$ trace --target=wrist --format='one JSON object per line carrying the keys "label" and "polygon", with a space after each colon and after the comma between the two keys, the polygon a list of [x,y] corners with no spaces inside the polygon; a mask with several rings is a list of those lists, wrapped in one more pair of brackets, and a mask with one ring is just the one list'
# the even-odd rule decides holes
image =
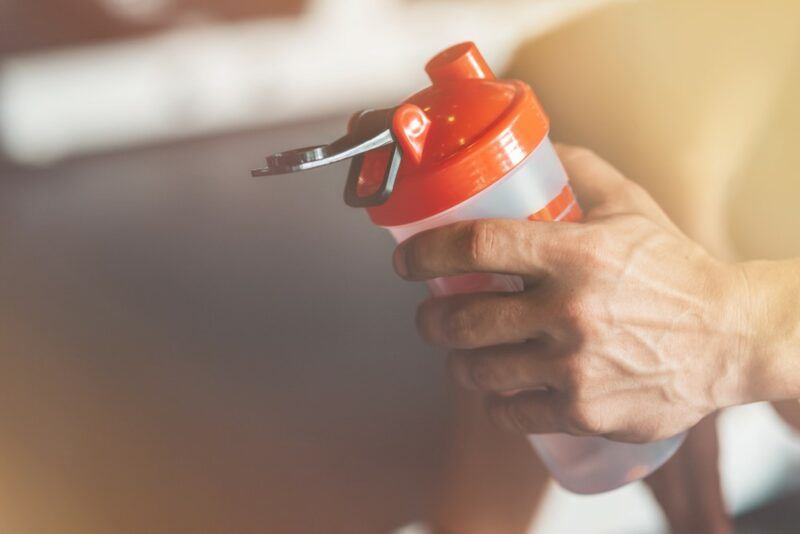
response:
{"label": "wrist", "polygon": [[800,261],[758,261],[742,263],[734,267],[738,270],[738,289],[735,293],[738,302],[734,315],[740,316],[739,351],[738,403],[800,398]]}

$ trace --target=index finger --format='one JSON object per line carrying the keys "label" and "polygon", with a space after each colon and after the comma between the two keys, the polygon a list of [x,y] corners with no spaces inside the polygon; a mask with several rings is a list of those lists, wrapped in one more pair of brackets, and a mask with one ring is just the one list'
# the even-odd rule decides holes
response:
{"label": "index finger", "polygon": [[424,280],[438,277],[477,272],[533,276],[546,273],[558,251],[558,244],[562,247],[566,241],[576,239],[579,225],[569,223],[553,224],[548,222],[495,219],[484,219],[460,222],[419,233],[399,245],[395,251],[393,261],[397,274],[409,280]]}

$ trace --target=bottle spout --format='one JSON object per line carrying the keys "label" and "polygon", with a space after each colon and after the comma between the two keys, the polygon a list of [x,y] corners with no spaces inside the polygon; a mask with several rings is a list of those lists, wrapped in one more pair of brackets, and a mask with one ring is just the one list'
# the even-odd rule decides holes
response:
{"label": "bottle spout", "polygon": [[488,64],[476,46],[474,42],[465,42],[446,49],[429,61],[425,68],[433,84],[445,83],[451,81],[458,81],[472,79],[494,80],[495,76]]}

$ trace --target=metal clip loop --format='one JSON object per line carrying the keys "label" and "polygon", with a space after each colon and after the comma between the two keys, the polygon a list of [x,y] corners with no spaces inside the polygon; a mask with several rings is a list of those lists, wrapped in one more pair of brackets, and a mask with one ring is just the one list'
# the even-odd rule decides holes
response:
{"label": "metal clip loop", "polygon": [[[328,145],[321,145],[285,151],[266,157],[266,167],[250,171],[253,177],[272,176],[304,171],[339,162],[348,159],[353,159],[351,165],[345,190],[345,202],[351,207],[363,207],[379,205],[387,200],[392,191],[402,158],[402,151],[391,130],[391,121],[394,109],[365,111],[356,116],[353,122],[353,131]],[[357,188],[365,153],[394,144],[394,146],[381,187],[373,194],[359,197]]]}
{"label": "metal clip loop", "polygon": [[271,155],[266,158],[266,167],[251,171],[253,177],[278,175],[304,171],[350,159],[362,154],[395,143],[390,130],[385,130],[374,137],[364,140],[356,139],[351,135],[347,135],[328,145],[322,145],[291,150]]}

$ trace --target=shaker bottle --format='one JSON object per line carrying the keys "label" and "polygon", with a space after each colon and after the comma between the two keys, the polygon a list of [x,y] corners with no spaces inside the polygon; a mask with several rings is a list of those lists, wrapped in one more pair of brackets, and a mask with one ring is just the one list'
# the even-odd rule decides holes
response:
{"label": "shaker bottle", "polygon": [[[387,229],[398,243],[424,230],[462,220],[488,218],[579,222],[582,216],[564,170],[549,139],[549,121],[529,85],[517,80],[497,80],[475,45],[469,42],[453,46],[434,57],[425,67],[433,85],[413,95],[396,108],[361,112],[351,118],[347,135],[330,144],[285,152],[268,157],[266,167],[252,172],[255,177],[296,172],[352,158],[344,195],[347,205],[365,208],[373,223]],[[647,444],[630,444],[609,441],[601,437],[575,437],[564,434],[530,435],[529,440],[556,480],[566,489],[583,494],[604,492],[649,475],[671,457],[685,438],[685,434]],[[523,291],[523,281],[517,276],[477,273],[429,280],[430,291],[436,296],[479,291]]]}

